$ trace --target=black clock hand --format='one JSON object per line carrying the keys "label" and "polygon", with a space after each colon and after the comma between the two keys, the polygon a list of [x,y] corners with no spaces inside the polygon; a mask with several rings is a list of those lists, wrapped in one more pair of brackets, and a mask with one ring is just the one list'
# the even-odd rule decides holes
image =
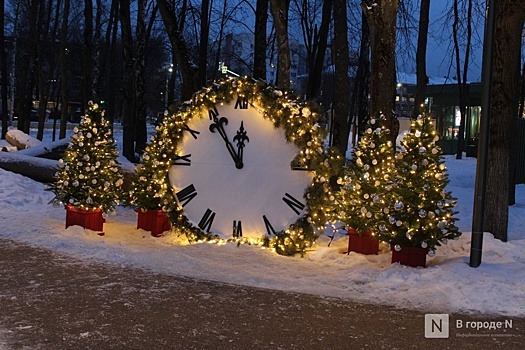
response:
{"label": "black clock hand", "polygon": [[245,131],[243,124],[241,120],[241,125],[239,130],[237,131],[237,135],[232,140],[237,142],[237,156],[240,163],[242,164],[243,160],[243,149],[245,146],[245,141],[249,142],[249,138],[247,136],[247,131]]}
{"label": "black clock hand", "polygon": [[[217,131],[225,142],[226,147],[230,155],[234,161],[236,168],[240,169],[244,166],[242,162],[238,157],[233,146],[229,140],[224,129],[224,125],[228,125],[228,120],[224,117],[218,118],[216,114],[213,114],[213,121],[215,122],[210,125],[209,130],[213,133]],[[210,118],[212,117],[210,113]]]}

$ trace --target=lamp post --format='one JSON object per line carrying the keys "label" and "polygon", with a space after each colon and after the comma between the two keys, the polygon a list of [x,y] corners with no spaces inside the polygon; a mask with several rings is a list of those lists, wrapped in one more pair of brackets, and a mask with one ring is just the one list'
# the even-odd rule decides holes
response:
{"label": "lamp post", "polygon": [[165,103],[165,110],[168,110],[169,104],[169,82],[173,72],[173,64],[169,64],[171,65],[167,68],[166,82],[165,87],[165,99],[164,97]]}

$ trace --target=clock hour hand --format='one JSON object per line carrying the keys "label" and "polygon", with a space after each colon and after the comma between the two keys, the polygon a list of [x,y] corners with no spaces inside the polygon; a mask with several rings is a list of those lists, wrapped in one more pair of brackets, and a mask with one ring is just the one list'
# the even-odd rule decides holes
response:
{"label": "clock hour hand", "polygon": [[241,125],[236,135],[232,140],[237,142],[237,157],[240,163],[242,164],[243,160],[243,149],[245,146],[245,141],[249,142],[249,139],[247,135],[247,131],[244,128],[243,123],[241,120]]}
{"label": "clock hour hand", "polygon": [[225,142],[226,147],[230,155],[235,163],[236,168],[241,169],[243,166],[242,160],[239,159],[237,153],[228,138],[225,131],[224,126],[228,124],[227,118],[225,117],[218,118],[217,115],[213,115],[213,120],[214,122],[210,125],[209,129],[213,134],[217,131]]}

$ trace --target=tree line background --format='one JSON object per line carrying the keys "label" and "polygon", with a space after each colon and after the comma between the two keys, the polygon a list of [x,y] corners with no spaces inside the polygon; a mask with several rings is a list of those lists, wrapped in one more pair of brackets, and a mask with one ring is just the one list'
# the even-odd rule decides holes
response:
{"label": "tree line background", "polygon": [[[445,63],[459,88],[458,104],[461,115],[457,155],[460,159],[465,148],[464,131],[466,112],[466,83],[472,79],[472,57],[482,45],[486,0],[449,0],[436,26],[430,26],[430,6],[435,0],[144,0],[0,0],[0,55],[2,139],[15,112],[17,128],[29,134],[31,117],[38,120],[37,138],[42,139],[46,118],[51,117],[60,122],[59,138],[66,137],[66,123],[77,114],[81,115],[90,99],[101,103],[111,121],[119,120],[123,127],[123,156],[135,162],[147,143],[146,123],[149,116],[190,98],[194,92],[220,76],[218,68],[227,35],[231,33],[247,33],[253,36],[252,53],[244,66],[254,79],[269,79],[269,66],[276,70],[271,82],[286,90],[291,89],[291,40],[304,44],[305,83],[300,92],[305,98],[321,101],[331,116],[331,144],[346,154],[351,125],[360,125],[368,117],[384,112],[393,140],[399,131],[399,123],[395,114],[396,71],[416,71],[417,79],[413,116],[425,112],[424,99],[428,82],[426,57],[429,36],[441,37],[442,46],[449,54]],[[496,2],[496,19],[493,50],[493,74],[489,158],[492,165],[487,179],[489,192],[496,199],[487,211],[489,228],[506,237],[506,214],[499,209],[513,203],[512,166],[516,136],[512,133],[516,118],[523,116],[525,88],[525,63],[522,57],[525,5],[524,1],[500,0]],[[322,89],[327,79],[331,80],[332,90]],[[36,115],[31,116],[35,100],[38,106]]]}

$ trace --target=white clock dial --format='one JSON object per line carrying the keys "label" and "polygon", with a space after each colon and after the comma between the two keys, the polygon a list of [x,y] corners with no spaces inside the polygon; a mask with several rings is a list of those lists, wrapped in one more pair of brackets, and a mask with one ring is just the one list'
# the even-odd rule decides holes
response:
{"label": "white clock dial", "polygon": [[[187,217],[197,226],[225,238],[234,236],[234,222],[236,228],[241,226],[243,237],[263,237],[272,231],[279,232],[297,220],[305,211],[306,201],[303,197],[305,189],[312,183],[312,176],[308,171],[292,170],[290,164],[300,150],[295,145],[286,142],[284,130],[275,128],[255,107],[234,99],[230,104],[217,104],[211,115],[217,117],[216,121],[223,117],[227,118],[227,124],[223,124],[224,135],[216,127],[212,133],[210,127],[214,122],[207,111],[201,116],[194,116],[188,124],[178,151],[178,158],[174,160],[169,172],[170,183],[174,189]],[[244,146],[239,153],[237,132],[245,131]]]}

